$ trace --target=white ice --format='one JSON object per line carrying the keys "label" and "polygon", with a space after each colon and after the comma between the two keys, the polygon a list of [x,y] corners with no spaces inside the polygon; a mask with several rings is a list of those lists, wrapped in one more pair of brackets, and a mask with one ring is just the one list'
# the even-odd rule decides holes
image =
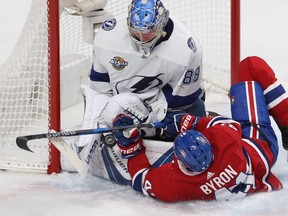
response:
{"label": "white ice", "polygon": [[[216,215],[227,216],[231,215],[260,216],[288,215],[288,204],[288,165],[286,161],[286,152],[280,147],[280,152],[278,161],[273,170],[283,183],[284,189],[277,192],[256,194],[240,201],[220,202],[186,202],[174,204],[166,204],[138,194],[128,187],[118,185],[111,182],[90,176],[83,178],[76,174],[63,173],[56,175],[37,174],[0,171],[0,216],[7,216],[77,216],[81,215],[86,216],[94,215],[100,216],[121,215],[125,216],[136,215],[142,216],[155,215],[177,216],[192,215],[202,216]],[[288,27],[287,23],[288,17],[288,0],[242,0],[242,23],[241,58],[251,55],[258,55],[267,60],[288,90]],[[9,1],[1,1],[0,38],[0,65],[4,62],[12,50],[19,35],[30,5],[31,0],[13,0],[13,4]],[[229,115],[229,103],[227,95],[208,95],[207,103],[208,109]],[[63,121],[64,126],[73,124],[71,116],[81,112],[82,105],[68,109],[64,114]],[[279,137],[279,131],[276,127],[276,132]]]}

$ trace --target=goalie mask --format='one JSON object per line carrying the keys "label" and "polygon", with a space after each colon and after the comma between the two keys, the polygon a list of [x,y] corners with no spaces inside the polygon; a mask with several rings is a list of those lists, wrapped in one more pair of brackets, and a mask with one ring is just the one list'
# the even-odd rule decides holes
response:
{"label": "goalie mask", "polygon": [[212,150],[211,144],[203,134],[197,131],[193,130],[188,130],[178,135],[175,139],[173,149],[178,161],[179,166],[181,170],[192,175],[196,175],[199,174],[207,169],[213,161],[214,157]]}
{"label": "goalie mask", "polygon": [[167,23],[169,18],[169,13],[163,5],[160,0],[133,0],[129,7],[128,14],[127,22],[130,33],[133,40],[136,44],[138,48],[139,52],[142,57],[148,57],[151,53],[156,43],[161,37],[165,33],[163,30]]}

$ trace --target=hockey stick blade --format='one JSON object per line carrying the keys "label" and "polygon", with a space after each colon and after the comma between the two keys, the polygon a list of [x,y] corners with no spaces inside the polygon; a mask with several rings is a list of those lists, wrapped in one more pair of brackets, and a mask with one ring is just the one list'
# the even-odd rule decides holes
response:
{"label": "hockey stick blade", "polygon": [[36,139],[47,138],[46,134],[36,134],[36,135],[20,136],[16,138],[16,143],[18,147],[24,150],[32,152],[34,152],[28,147],[27,142],[34,139]]}
{"label": "hockey stick blade", "polygon": [[28,146],[27,143],[28,141],[36,139],[48,138],[66,137],[71,136],[86,135],[102,133],[110,132],[129,129],[132,128],[164,128],[167,126],[162,122],[155,122],[157,123],[142,124],[134,125],[120,126],[108,128],[85,129],[83,130],[68,131],[56,132],[39,134],[23,136],[20,136],[16,138],[16,143],[18,147],[24,150],[28,151],[33,152]]}

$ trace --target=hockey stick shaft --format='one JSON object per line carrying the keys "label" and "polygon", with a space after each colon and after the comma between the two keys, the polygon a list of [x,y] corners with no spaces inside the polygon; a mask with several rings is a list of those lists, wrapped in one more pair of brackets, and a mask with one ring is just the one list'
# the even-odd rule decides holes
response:
{"label": "hockey stick shaft", "polygon": [[120,126],[108,128],[101,128],[89,129],[70,131],[55,132],[49,133],[37,134],[24,136],[20,136],[16,138],[16,143],[18,147],[24,150],[32,152],[34,152],[28,147],[27,143],[28,141],[37,139],[50,138],[65,137],[82,135],[86,135],[104,133],[124,130],[132,128],[164,128],[167,126],[162,122],[155,122],[157,123],[142,124],[134,125]]}

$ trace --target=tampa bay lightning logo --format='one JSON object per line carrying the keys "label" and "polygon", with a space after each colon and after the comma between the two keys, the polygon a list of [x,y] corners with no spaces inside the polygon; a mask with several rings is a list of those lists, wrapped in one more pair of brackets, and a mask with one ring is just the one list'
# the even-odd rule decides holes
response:
{"label": "tampa bay lightning logo", "polygon": [[192,37],[190,37],[187,42],[189,48],[193,50],[195,53],[197,50],[197,48],[195,43]]}
{"label": "tampa bay lightning logo", "polygon": [[[128,79],[118,82],[115,86],[118,94],[122,92],[122,91],[120,90],[129,88],[132,93],[138,93],[138,94],[146,92],[154,88],[156,88],[162,85],[163,83],[162,79],[164,78],[164,74],[162,73],[155,76],[134,76]],[[131,85],[127,86],[127,84],[128,83]]]}
{"label": "tampa bay lightning logo", "polygon": [[106,31],[111,31],[116,25],[116,19],[114,18],[112,19],[111,19],[104,21],[104,23],[102,25],[102,29]]}

